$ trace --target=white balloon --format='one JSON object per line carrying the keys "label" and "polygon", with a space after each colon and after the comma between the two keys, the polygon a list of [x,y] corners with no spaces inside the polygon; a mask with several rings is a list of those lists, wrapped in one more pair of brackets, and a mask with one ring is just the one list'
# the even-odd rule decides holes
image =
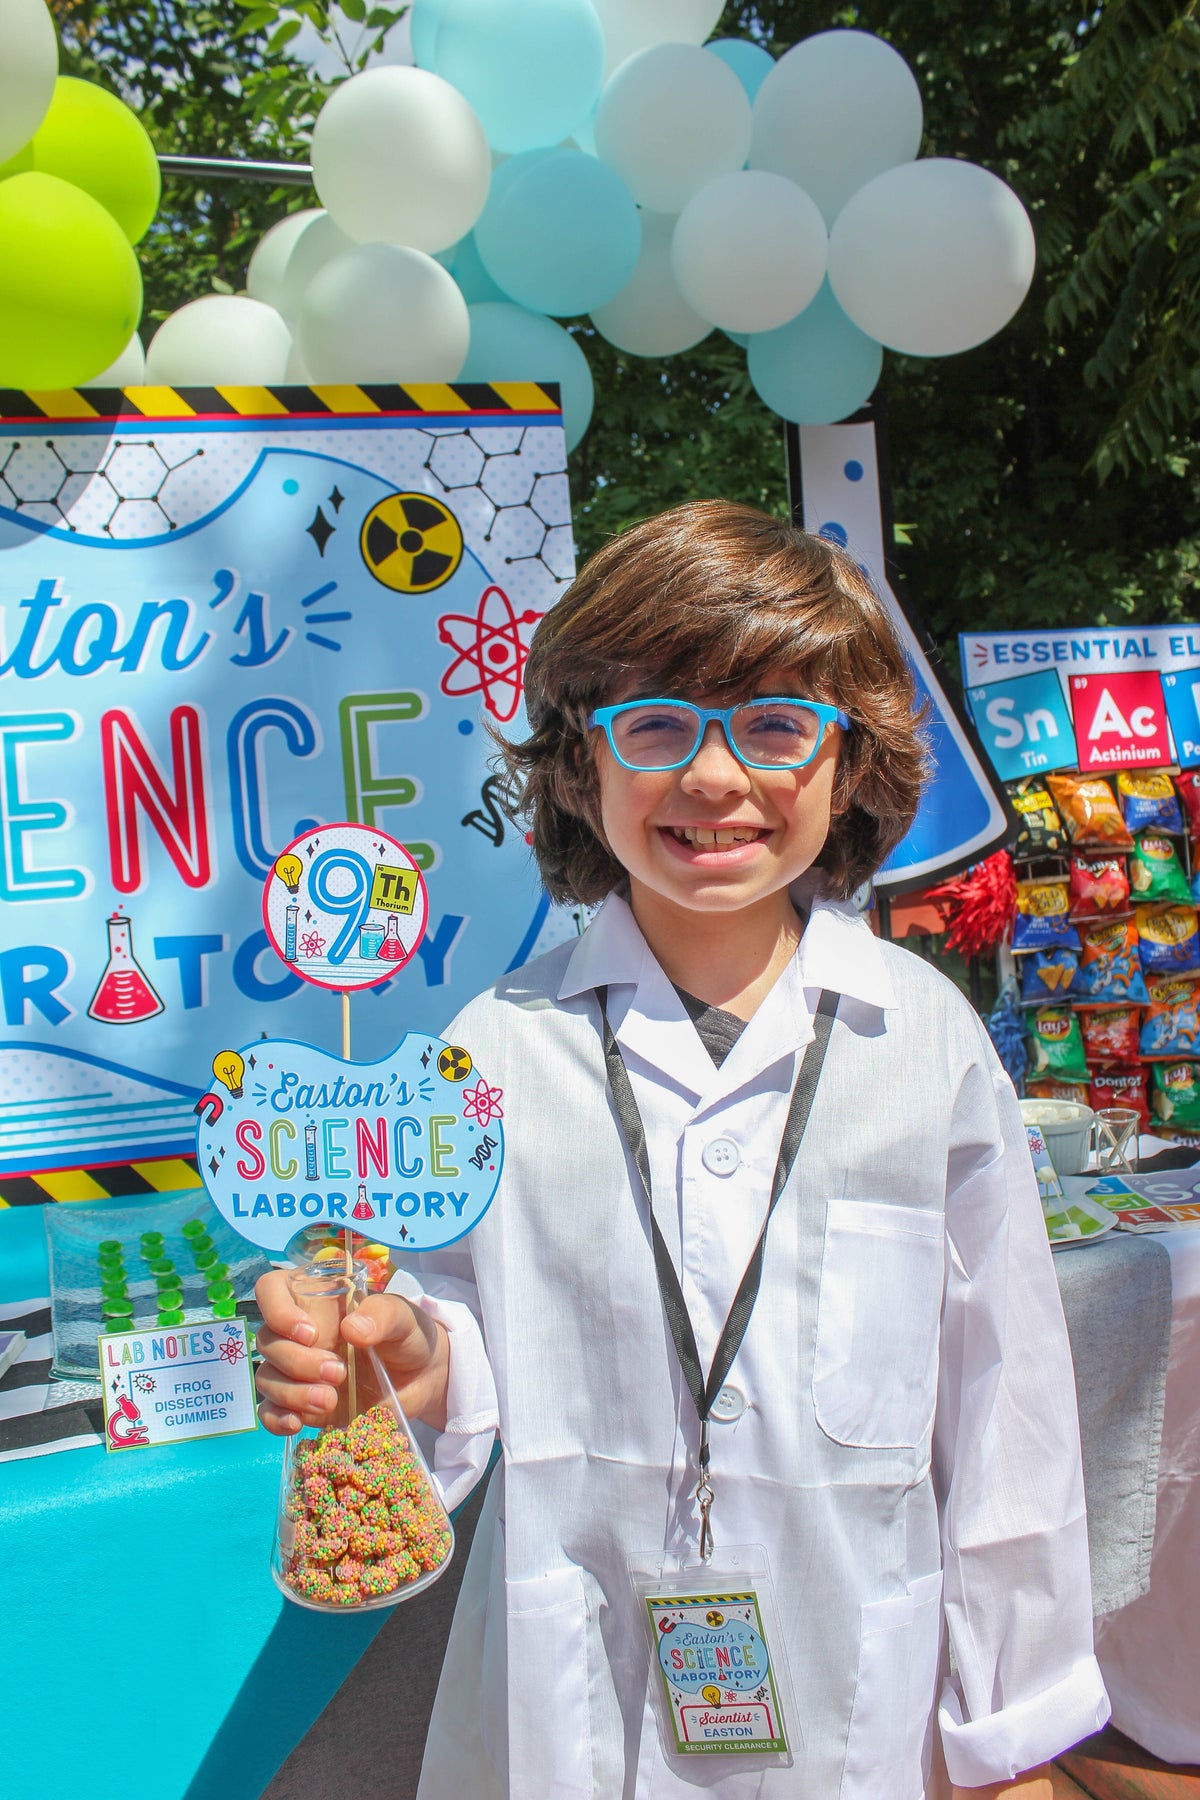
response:
{"label": "white balloon", "polygon": [[43,0],[5,0],[0,9],[0,164],[23,148],[38,129],[50,105],[58,73],[58,47],[53,20]]}
{"label": "white balloon", "polygon": [[603,337],[620,349],[641,356],[664,356],[686,350],[704,339],[712,330],[711,323],[690,307],[678,288],[671,266],[671,243],[676,221],[672,215],[642,213],[642,251],[634,275],[615,298],[592,312],[591,318]]}
{"label": "white balloon", "polygon": [[695,192],[718,175],[743,168],[751,140],[751,106],[738,76],[716,56],[692,45],[671,43],[649,47],[623,62],[604,86],[595,114],[595,153],[621,175],[639,205],[662,213],[678,213]]}
{"label": "white balloon", "polygon": [[294,330],[305,288],[320,267],[352,246],[353,241],[338,227],[327,212],[316,207],[288,216],[267,231],[252,255],[247,275],[247,288],[250,296],[274,307]]}
{"label": "white balloon", "polygon": [[472,228],[486,201],[491,173],[490,154],[481,124],[467,101],[441,77],[419,68],[390,66],[371,69],[338,86],[322,107],[313,130],[311,153],[315,185],[320,199],[341,229],[356,242],[387,242],[433,253],[454,244]]}
{"label": "white balloon", "polygon": [[123,387],[144,385],[146,378],[146,355],[139,336],[135,332],[117,358],[103,371],[88,382],[86,386]]}
{"label": "white balloon", "polygon": [[297,332],[300,357],[314,383],[453,381],[460,373],[469,348],[470,326],[466,302],[450,274],[430,256],[407,247],[376,243],[357,245],[325,265],[312,280],[302,302]]}
{"label": "white balloon", "polygon": [[151,385],[188,386],[273,385],[284,379],[291,338],[287,325],[274,309],[250,297],[209,294],[178,309],[159,326],[146,351],[146,381]]}
{"label": "white balloon", "polygon": [[700,315],[727,330],[752,333],[776,328],[800,312],[816,295],[826,272],[828,244],[824,222],[813,200],[795,184],[770,172],[750,170],[721,176],[690,199],[676,223],[671,246],[672,270],[683,297]]}
{"label": "white balloon", "polygon": [[1017,311],[1033,279],[1036,254],[1032,224],[1018,196],[996,175],[970,162],[929,158],[888,170],[858,192],[841,213],[830,236],[829,281],[843,309],[860,329],[893,350],[920,356],[950,355],[982,343],[1003,328]]}
{"label": "white balloon", "polygon": [[672,42],[701,45],[715,28],[723,9],[722,0],[594,0],[606,39],[606,71],[611,72],[630,55],[654,44]]}
{"label": "white balloon", "polygon": [[302,360],[298,346],[293,338],[285,369],[284,384],[294,384],[307,385],[311,379],[308,371]]}
{"label": "white balloon", "polygon": [[884,170],[916,158],[922,133],[922,102],[915,78],[901,55],[880,38],[857,30],[833,30],[803,40],[786,53],[765,78],[754,101],[750,166],[785,175],[810,193],[830,225],[853,193]]}

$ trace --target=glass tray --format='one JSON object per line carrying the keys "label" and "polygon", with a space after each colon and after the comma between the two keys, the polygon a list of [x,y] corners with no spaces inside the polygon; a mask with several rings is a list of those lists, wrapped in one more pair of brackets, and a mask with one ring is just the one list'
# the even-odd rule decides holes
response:
{"label": "glass tray", "polygon": [[262,1322],[253,1297],[254,1283],[270,1266],[262,1252],[238,1237],[215,1210],[202,1188],[175,1194],[149,1194],[123,1204],[70,1202],[46,1205],[43,1209],[49,1252],[52,1320],[54,1341],[53,1377],[76,1380],[99,1380],[96,1341],[103,1328],[97,1246],[105,1239],[118,1239],[122,1245],[133,1312],[129,1330],[153,1329],[157,1318],[155,1277],[149,1273],[140,1245],[141,1233],[151,1230],[163,1233],[164,1251],[182,1277],[184,1324],[213,1317],[203,1272],[197,1271],[182,1226],[191,1219],[202,1220],[233,1286],[237,1315],[247,1319],[252,1328]]}

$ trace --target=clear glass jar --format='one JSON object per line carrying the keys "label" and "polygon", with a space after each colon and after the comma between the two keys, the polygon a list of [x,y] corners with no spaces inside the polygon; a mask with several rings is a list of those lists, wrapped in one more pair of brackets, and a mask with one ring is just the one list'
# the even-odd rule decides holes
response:
{"label": "clear glass jar", "polygon": [[427,1588],[449,1567],[454,1545],[453,1528],[382,1361],[373,1349],[355,1351],[340,1335],[341,1322],[366,1294],[367,1274],[357,1263],[352,1274],[313,1261],[288,1272],[291,1294],[318,1326],[317,1346],[337,1353],[347,1364],[347,1380],[338,1389],[338,1406],[327,1425],[306,1428],[285,1442],[278,1517],[271,1562],[273,1578],[289,1600],[316,1610],[330,1612],[390,1606]]}

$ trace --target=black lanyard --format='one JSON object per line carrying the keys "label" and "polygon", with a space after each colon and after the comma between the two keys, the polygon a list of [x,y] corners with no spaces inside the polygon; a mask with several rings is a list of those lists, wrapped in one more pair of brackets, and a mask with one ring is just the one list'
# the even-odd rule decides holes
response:
{"label": "black lanyard", "polygon": [[712,1406],[740,1349],[759,1292],[766,1239],[772,1214],[788,1180],[802,1141],[820,1078],[840,996],[828,990],[822,992],[814,1022],[814,1038],[806,1049],[792,1094],[779,1148],[767,1211],[757,1240],[719,1338],[708,1377],[704,1378],[694,1330],[680,1281],[657,1220],[652,1199],[650,1167],[643,1124],[623,1057],[607,1016],[607,986],[596,989],[601,1011],[607,1078],[622,1135],[635,1163],[647,1204],[655,1266],[662,1301],[679,1363],[700,1421],[699,1480],[696,1493],[701,1515],[700,1556],[707,1559],[713,1549],[709,1517],[713,1497],[708,1475],[710,1456],[707,1430]]}

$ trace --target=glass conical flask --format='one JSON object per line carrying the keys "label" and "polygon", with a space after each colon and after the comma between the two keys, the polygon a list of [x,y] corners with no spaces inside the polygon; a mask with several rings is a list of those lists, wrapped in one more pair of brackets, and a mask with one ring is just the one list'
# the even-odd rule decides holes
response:
{"label": "glass conical flask", "polygon": [[404,961],[409,953],[399,935],[398,922],[395,914],[389,914],[386,923],[386,932],[375,954],[378,959],[390,961]]}
{"label": "glass conical flask", "polygon": [[117,1024],[139,1022],[164,1011],[163,1003],[139,964],[133,952],[131,920],[115,911],[107,921],[109,951],[107,963],[87,1010],[88,1016],[98,1021]]}
{"label": "glass conical flask", "polygon": [[348,1379],[338,1390],[338,1406],[327,1426],[305,1428],[285,1444],[272,1574],[285,1595],[296,1603],[325,1612],[389,1606],[425,1589],[443,1573],[453,1556],[453,1529],[383,1363],[373,1350],[353,1351],[341,1336],[340,1323],[366,1293],[366,1273],[361,1267],[331,1271],[329,1262],[309,1262],[288,1272],[291,1294],[318,1327],[317,1347],[332,1350],[347,1362]]}

